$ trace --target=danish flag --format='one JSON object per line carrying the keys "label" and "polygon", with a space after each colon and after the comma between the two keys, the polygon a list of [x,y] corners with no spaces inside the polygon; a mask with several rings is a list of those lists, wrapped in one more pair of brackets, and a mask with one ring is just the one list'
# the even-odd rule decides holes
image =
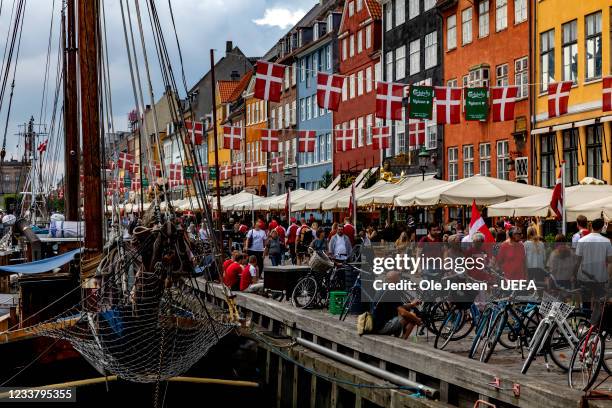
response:
{"label": "danish flag", "polygon": [[342,151],[342,152],[350,150],[354,148],[354,129],[339,129],[334,131],[336,139],[336,151],[338,152]]}
{"label": "danish flag", "polygon": [[169,167],[169,179],[174,181],[178,180],[182,180],[182,165],[180,164],[170,164]]}
{"label": "danish flag", "polygon": [[340,103],[345,77],[337,75],[322,73],[318,73],[317,78],[317,102],[319,107],[328,109],[332,111],[337,111]]}
{"label": "danish flag", "polygon": [[314,152],[315,148],[316,132],[314,131],[298,131],[298,152],[302,153],[307,152]]}
{"label": "danish flag", "polygon": [[568,105],[570,90],[573,83],[570,81],[564,81],[566,82],[553,83],[548,85],[548,113],[549,117],[557,117],[567,113],[568,111]]}
{"label": "danish flag", "polygon": [[469,227],[469,236],[472,237],[477,233],[482,233],[485,238],[485,242],[495,242],[494,238],[481,215],[476,205],[475,200],[473,200],[472,206],[471,217]]}
{"label": "danish flag", "polygon": [[260,137],[262,145],[262,152],[278,152],[279,144],[279,138],[277,130],[267,129],[260,129]]}
{"label": "danish flag", "polygon": [[232,166],[226,165],[220,167],[220,178],[221,180],[225,180],[229,179],[232,175]]}
{"label": "danish flag", "polygon": [[409,144],[410,150],[416,149],[425,143],[425,122],[420,120],[409,123]]}
{"label": "danish flag", "polygon": [[[159,176],[161,172],[161,166],[159,162],[156,161],[155,160],[151,166],[151,167],[154,174],[151,176],[155,177]],[[145,166],[145,171],[148,175],[150,171],[148,165],[146,168]]]}
{"label": "danish flag", "polygon": [[130,154],[124,152],[120,152],[119,155],[118,162],[117,164],[120,169],[125,170],[134,162],[134,156]]}
{"label": "danish flag", "polygon": [[242,128],[235,126],[224,126],[223,131],[224,129],[224,149],[240,150],[242,134]]}
{"label": "danish flag", "polygon": [[136,174],[140,173],[140,167],[138,163],[135,162],[130,164],[127,167],[128,171],[134,174]]}
{"label": "danish flag", "polygon": [[284,168],[284,164],[283,157],[279,155],[277,156],[271,160],[271,167],[272,173],[278,173],[282,172]]}
{"label": "danish flag", "polygon": [[39,153],[42,153],[46,151],[47,149],[48,139],[41,143],[40,143],[37,149]]}
{"label": "danish flag", "polygon": [[190,144],[201,145],[203,142],[203,131],[204,127],[202,122],[195,122],[188,120],[185,121],[185,126],[188,132],[186,138],[185,143]]}
{"label": "danish flag", "polygon": [[516,99],[519,88],[516,86],[507,86],[503,87],[491,87],[492,102],[493,122],[500,122],[514,120],[514,114]]}
{"label": "danish flag", "polygon": [[131,184],[131,188],[133,191],[137,191],[140,190],[141,185],[140,180],[139,178],[134,178],[136,179],[133,179]]}
{"label": "danish flag", "polygon": [[255,79],[255,89],[254,94],[255,98],[276,102],[280,102],[280,98],[285,66],[259,60],[257,64]]}
{"label": "danish flag", "polygon": [[551,199],[550,206],[556,215],[557,220],[561,220],[563,217],[564,195],[563,175],[565,164],[563,160],[559,169],[559,175],[556,182]]}
{"label": "danish flag", "polygon": [[384,126],[382,127],[375,127],[372,129],[373,147],[375,150],[382,149],[386,149],[390,147],[390,126]]}
{"label": "danish flag", "polygon": [[438,124],[456,124],[460,122],[461,94],[461,88],[443,87],[435,87],[434,91],[435,93],[436,117]]}
{"label": "danish flag", "polygon": [[238,162],[234,162],[232,166],[232,174],[235,176],[242,175],[244,167],[244,163],[240,161]]}
{"label": "danish flag", "polygon": [[402,120],[402,102],[404,85],[384,82],[378,82],[376,92],[376,117],[378,118],[396,120]]}
{"label": "danish flag", "polygon": [[603,97],[602,106],[602,111],[607,112],[612,111],[612,76],[608,76],[603,78],[602,85],[602,99]]}
{"label": "danish flag", "polygon": [[253,177],[257,175],[258,171],[258,166],[257,162],[253,161],[254,162],[247,162],[246,165],[245,170],[246,168],[246,175],[249,177]]}

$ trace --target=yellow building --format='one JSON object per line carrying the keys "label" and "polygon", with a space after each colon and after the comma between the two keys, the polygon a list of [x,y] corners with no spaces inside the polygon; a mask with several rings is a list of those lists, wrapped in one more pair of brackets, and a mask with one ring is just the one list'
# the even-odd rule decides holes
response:
{"label": "yellow building", "polygon": [[[546,187],[554,185],[561,162],[565,161],[566,185],[576,185],[586,176],[598,178],[612,185],[612,152],[611,133],[612,113],[602,113],[602,78],[612,74],[610,46],[612,38],[611,23],[612,6],[609,0],[570,1],[566,0],[533,0],[533,59],[536,65],[532,79],[534,123],[531,133],[536,155],[534,172],[536,184]],[[548,118],[547,84],[562,81],[573,81],[569,99],[568,113],[559,117]]]}

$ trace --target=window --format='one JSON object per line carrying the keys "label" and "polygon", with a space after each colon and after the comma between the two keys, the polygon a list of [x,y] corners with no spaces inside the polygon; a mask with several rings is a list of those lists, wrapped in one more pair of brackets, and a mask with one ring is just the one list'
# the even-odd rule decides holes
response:
{"label": "window", "polygon": [[296,123],[296,100],[293,100],[291,104],[291,117],[290,121],[291,125],[295,125]]}
{"label": "window", "polygon": [[326,136],[326,156],[327,160],[332,160],[332,140],[331,133],[327,133]]}
{"label": "window", "polygon": [[392,29],[393,27],[393,14],[392,3],[390,2],[385,5],[384,4],[385,12],[385,19],[384,17],[385,25],[385,30],[388,31]]}
{"label": "window", "polygon": [[[419,4],[420,0],[408,0],[409,2],[409,19],[413,19],[419,15]],[[404,3],[403,0],[402,3]]]}
{"label": "window", "polygon": [[471,7],[462,11],[462,45],[468,44],[472,42],[472,9]]}
{"label": "window", "polygon": [[555,70],[554,41],[554,29],[553,29],[540,34],[540,55],[541,77],[540,81],[541,83],[541,91],[544,92],[547,90],[548,84],[554,82]]}
{"label": "window", "polygon": [[325,134],[321,134],[318,138],[318,151],[319,151],[317,160],[322,162],[326,161],[326,147]]}
{"label": "window", "polygon": [[395,142],[395,154],[400,154],[408,151],[407,147],[408,144],[406,138],[406,125],[405,110],[402,106],[402,120],[393,122],[396,133]]}
{"label": "window", "polygon": [[373,86],[372,81],[373,81],[372,74],[372,70],[371,66],[366,68],[365,73],[365,92],[368,93],[372,91]]}
{"label": "window", "polygon": [[497,142],[497,178],[505,180],[509,179],[508,161],[509,157],[509,145],[507,140],[501,140]]}
{"label": "window", "polygon": [[349,79],[349,99],[353,99],[355,96],[355,74],[350,74]]}
{"label": "window", "polygon": [[437,65],[437,31],[433,31],[425,36],[425,64],[424,68],[428,69]]}
{"label": "window", "polygon": [[354,7],[355,5],[353,1],[350,1],[348,4],[348,10],[349,16],[353,16],[355,9]]}
{"label": "window", "polygon": [[[276,120],[276,111],[275,109],[271,109],[271,128],[273,129],[277,129],[281,126],[277,127]],[[249,124],[248,119],[247,117],[247,124]],[[248,107],[247,105],[247,113],[248,111],[249,105]]]}
{"label": "window", "polygon": [[600,78],[602,74],[602,16],[601,11],[590,15],[586,16],[585,20],[586,42],[586,79]]}
{"label": "window", "polygon": [[[426,139],[425,143],[426,149],[431,150],[437,148],[437,125],[434,119],[433,121],[426,120]],[[435,103],[433,110],[434,110],[433,115],[435,115]]]}
{"label": "window", "polygon": [[424,0],[424,11],[427,11],[435,7],[436,1],[437,0]]}
{"label": "window", "polygon": [[318,53],[315,52],[312,56],[312,64],[313,76],[315,76],[319,70],[319,60]]}
{"label": "window", "polygon": [[319,26],[320,26],[318,22],[313,25],[313,41],[317,41],[319,38]]}
{"label": "window", "polygon": [[389,82],[394,80],[393,79],[393,51],[390,51],[386,53],[385,61],[386,65],[386,73],[385,80]]}
{"label": "window", "polygon": [[349,56],[352,57],[355,55],[355,40],[354,35],[350,35],[349,40]]}
{"label": "window", "polygon": [[313,118],[317,118],[318,116],[319,110],[317,106],[316,95],[314,95],[310,98],[312,99],[313,117]]}
{"label": "window", "polygon": [[518,24],[527,20],[527,0],[514,0],[515,14],[515,24]]}
{"label": "window", "polygon": [[454,87],[454,88],[458,87],[458,82],[456,78],[455,78],[447,81],[447,87]]}
{"label": "window", "polygon": [[481,143],[479,146],[479,173],[483,176],[490,177],[491,173],[491,147],[490,143]]}
{"label": "window", "polygon": [[308,120],[312,119],[312,114],[311,101],[310,97],[307,97],[306,100],[306,119]]}
{"label": "window", "polygon": [[247,125],[250,125],[251,123],[251,105],[247,105],[246,116]]}
{"label": "window", "polygon": [[593,125],[586,128],[586,133],[587,137],[586,141],[587,159],[587,176],[602,179],[602,135],[603,127],[602,123],[597,125]]}
{"label": "window", "polygon": [[496,67],[496,86],[508,86],[508,66],[507,64],[503,64]]}
{"label": "window", "polygon": [[565,161],[564,175],[565,177],[566,186],[570,186],[578,184],[578,131],[577,127],[572,129],[567,129],[562,131],[563,139],[563,157]]}
{"label": "window", "polygon": [[347,45],[347,43],[348,39],[346,38],[342,40],[342,59],[345,60],[348,58]]}
{"label": "window", "polygon": [[372,44],[372,27],[373,26],[369,25],[365,28],[365,48],[367,49],[371,48]]}
{"label": "window", "polygon": [[484,0],[479,3],[479,15],[478,19],[479,27],[479,38],[485,37],[489,35],[489,0]]}
{"label": "window", "polygon": [[373,115],[369,114],[366,119],[366,144],[370,145],[371,143],[372,145],[372,133],[373,119]]}
{"label": "window", "polygon": [[496,0],[496,31],[500,31],[507,28],[507,0]]}
{"label": "window", "polygon": [[363,50],[363,30],[359,30],[357,33],[357,53],[361,53]]}
{"label": "window", "polygon": [[375,65],[375,68],[374,72],[375,76],[374,80],[377,82],[382,80],[382,69],[381,62],[377,62]]}
{"label": "window", "polygon": [[361,148],[364,144],[364,117],[359,117],[357,120],[357,146]]}
{"label": "window", "polygon": [[420,39],[410,42],[410,75],[416,74],[420,72]]}
{"label": "window", "polygon": [[397,80],[404,79],[406,70],[405,67],[405,55],[406,49],[405,44],[395,50],[395,79]]}
{"label": "window", "polygon": [[297,74],[296,63],[293,63],[291,67],[291,85],[296,85],[296,78]]}
{"label": "window", "polygon": [[311,55],[310,57],[305,59],[306,63],[306,85],[307,89],[309,86],[310,88],[311,78],[313,75],[311,71],[313,66],[312,61],[313,63],[313,58]]}
{"label": "window", "polygon": [[342,95],[342,101],[346,101],[348,98],[348,81],[346,77],[344,81],[343,80]]}
{"label": "window", "polygon": [[528,57],[524,57],[519,59],[515,60],[515,85],[519,87],[517,95],[517,98],[526,98],[528,95]]}
{"label": "window", "polygon": [[540,166],[541,186],[548,188],[554,186],[556,180],[555,169],[554,149],[555,143],[555,133],[541,135],[540,143],[541,147],[540,162]]}
{"label": "window", "polygon": [[332,67],[332,52],[331,45],[327,45],[325,50],[326,54],[326,66],[327,70],[330,70]]}
{"label": "window", "polygon": [[466,178],[474,176],[474,149],[473,145],[463,145],[463,177]]}
{"label": "window", "polygon": [[302,59],[300,62],[300,80],[301,82],[305,81],[306,75],[306,64],[305,59]]}
{"label": "window", "polygon": [[290,110],[290,106],[287,102],[284,107],[284,123],[285,123],[284,127],[289,127],[290,125],[291,115]]}
{"label": "window", "polygon": [[353,146],[356,146],[355,139],[357,131],[356,128],[356,121],[355,119],[351,119],[348,125],[348,129],[352,129],[353,131]]}
{"label": "window", "polygon": [[458,147],[449,147],[448,150],[448,181],[454,181],[458,179]]}
{"label": "window", "polygon": [[356,5],[356,10],[357,12],[361,10],[363,7],[363,0],[357,0]]}
{"label": "window", "polygon": [[447,18],[447,50],[455,49],[457,45],[456,30],[456,15],[452,15]]}
{"label": "window", "polygon": [[333,18],[333,13],[330,13],[327,17],[327,31],[333,31],[334,25],[333,26],[333,22],[334,16]]}
{"label": "window", "polygon": [[361,70],[357,72],[357,95],[359,96],[363,94],[363,70],[362,72]]}
{"label": "window", "polygon": [[[280,106],[278,108],[278,124],[279,128],[282,128],[283,126],[283,108],[284,107]],[[302,116],[302,120],[306,119],[304,118],[306,117]],[[303,100],[302,101],[303,103]]]}
{"label": "window", "polygon": [[575,83],[577,78],[578,53],[577,44],[577,20],[574,20],[562,25],[562,55],[563,67],[562,76],[564,81],[571,81]]}
{"label": "window", "polygon": [[395,26],[398,26],[405,23],[405,0],[395,0]]}
{"label": "window", "polygon": [[[482,67],[477,69],[471,70],[469,73],[467,84],[468,87],[489,87],[489,67]],[[466,85],[465,80],[464,82],[464,88]]]}

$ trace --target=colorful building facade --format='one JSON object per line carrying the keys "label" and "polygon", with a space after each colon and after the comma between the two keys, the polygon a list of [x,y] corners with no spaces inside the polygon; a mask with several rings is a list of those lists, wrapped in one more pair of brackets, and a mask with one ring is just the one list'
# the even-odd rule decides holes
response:
{"label": "colorful building facade", "polygon": [[257,174],[253,176],[247,175],[246,170],[243,176],[245,188],[252,192],[263,196],[267,196],[268,188],[268,154],[272,159],[277,153],[267,153],[262,151],[261,140],[261,130],[268,128],[268,109],[267,102],[254,98],[254,86],[255,80],[253,76],[243,94],[245,106],[245,142],[243,146],[244,151],[240,158],[245,163],[257,162]]}
{"label": "colorful building facade", "polygon": [[452,87],[488,87],[514,85],[519,86],[513,121],[493,122],[491,109],[487,120],[467,121],[462,111],[461,123],[444,126],[444,179],[451,181],[479,174],[514,181],[531,182],[529,168],[530,146],[528,142],[529,120],[529,35],[528,0],[482,0],[478,2],[467,0],[447,0],[438,2],[438,8],[442,16],[444,37],[443,57],[444,61],[444,79],[441,85]]}
{"label": "colorful building facade", "polygon": [[[535,148],[536,160],[534,164],[535,184],[547,187],[554,186],[561,163],[565,161],[565,177],[567,185],[576,185],[585,177],[592,177],[612,183],[612,125],[612,114],[602,112],[602,78],[612,74],[611,48],[612,38],[611,20],[612,16],[612,4],[605,0],[581,1],[548,0],[535,2],[533,30],[533,42],[535,74],[534,79],[534,127],[531,133]],[[568,113],[558,117],[548,117],[548,100],[546,91],[548,84],[562,81],[574,81],[569,98]]]}

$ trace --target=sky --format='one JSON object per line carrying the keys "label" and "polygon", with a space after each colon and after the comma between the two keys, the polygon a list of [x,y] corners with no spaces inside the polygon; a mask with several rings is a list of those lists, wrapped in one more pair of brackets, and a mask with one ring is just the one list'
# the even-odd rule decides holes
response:
{"label": "sky", "polygon": [[[263,56],[318,0],[172,0],[172,6],[183,58],[186,81],[189,89],[210,69],[209,49],[216,49],[217,59],[223,56],[226,41],[230,40],[248,56]],[[12,156],[20,158],[23,148],[15,134],[19,131],[18,126],[33,116],[37,122],[50,126],[58,65],[59,36],[61,0],[29,0],[26,4],[22,38],[15,78],[15,86],[6,139],[7,160]],[[127,113],[135,107],[121,17],[120,0],[102,0],[105,14],[114,126],[116,130],[127,130]],[[168,0],[155,0],[176,77],[180,79],[180,64],[169,11]],[[155,98],[159,98],[163,90],[159,67],[153,45],[145,0],[139,0],[141,9],[150,65]],[[4,51],[9,36],[11,8],[15,0],[3,0],[0,12],[0,54]],[[11,68],[8,86],[0,111],[0,132],[4,132],[9,101],[8,97],[13,73]],[[129,0],[133,20],[135,23],[135,0]],[[47,91],[43,93],[46,75],[48,76]],[[48,51],[50,32],[51,36],[51,54]],[[50,62],[47,71],[47,58]]]}

